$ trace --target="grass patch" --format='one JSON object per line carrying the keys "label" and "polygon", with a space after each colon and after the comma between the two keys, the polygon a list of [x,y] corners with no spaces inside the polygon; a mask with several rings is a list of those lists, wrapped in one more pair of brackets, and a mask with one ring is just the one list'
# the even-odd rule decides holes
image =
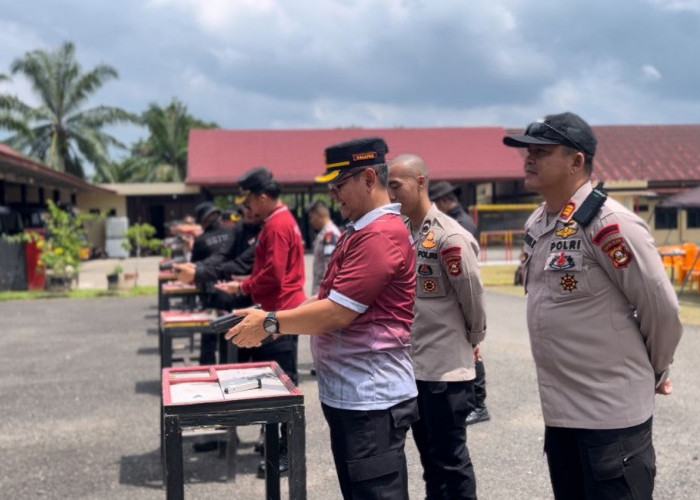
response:
{"label": "grass patch", "polygon": [[[490,291],[516,296],[525,297],[524,291],[522,286],[513,284],[515,270],[518,265],[507,265],[481,266],[480,271],[483,285]],[[700,325],[700,294],[695,290],[689,290],[688,284],[679,298],[681,322],[685,324],[696,325]],[[674,284],[674,287],[677,293],[680,287]]]}
{"label": "grass patch", "polygon": [[482,284],[487,287],[508,285],[514,287],[514,274],[517,267],[517,264],[505,264],[503,265],[482,265],[480,268],[480,272]]}
{"label": "grass patch", "polygon": [[67,298],[76,299],[106,297],[125,297],[148,296],[153,296],[157,295],[157,286],[139,286],[128,290],[122,290],[112,291],[96,289],[79,289],[61,293],[57,293],[45,291],[8,291],[0,292],[0,301],[53,298]]}

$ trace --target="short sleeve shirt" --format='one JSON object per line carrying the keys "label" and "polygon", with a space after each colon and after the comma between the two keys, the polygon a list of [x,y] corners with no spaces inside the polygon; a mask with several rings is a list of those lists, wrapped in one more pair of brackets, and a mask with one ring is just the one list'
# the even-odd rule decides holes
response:
{"label": "short sleeve shirt", "polygon": [[361,314],[346,328],[311,337],[312,349],[318,374],[320,400],[325,404],[334,408],[357,410],[378,410],[388,408],[417,395],[410,353],[410,336],[415,290],[415,256],[408,231],[398,211],[398,205],[394,204],[377,208],[350,225],[339,241],[328,265],[328,271],[319,289],[319,299],[326,298]]}

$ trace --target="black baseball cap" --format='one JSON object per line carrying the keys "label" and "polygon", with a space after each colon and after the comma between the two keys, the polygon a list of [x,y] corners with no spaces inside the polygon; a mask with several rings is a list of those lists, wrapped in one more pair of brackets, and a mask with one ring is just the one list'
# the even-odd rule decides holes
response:
{"label": "black baseball cap", "polygon": [[388,151],[388,147],[385,141],[380,137],[367,137],[348,141],[329,146],[325,151],[326,170],[324,174],[316,177],[315,181],[321,183],[327,183],[332,181],[344,172],[359,167],[368,167],[385,163],[385,156]]}
{"label": "black baseball cap", "polygon": [[559,114],[547,115],[544,119],[534,122],[527,126],[522,134],[505,136],[502,141],[506,146],[515,147],[526,147],[532,144],[563,145],[573,148],[593,157],[596,151],[597,140],[590,126],[579,116],[570,112],[566,112]]}
{"label": "black baseball cap", "polygon": [[216,212],[220,214],[221,210],[215,206],[215,204],[211,202],[204,202],[197,205],[195,209],[195,217],[196,223],[201,225],[204,220],[210,215]]}
{"label": "black baseball cap", "polygon": [[237,182],[240,189],[240,195],[237,200],[240,198],[241,202],[251,193],[255,194],[259,194],[265,190],[273,180],[273,175],[265,166],[258,166],[247,171],[238,178]]}

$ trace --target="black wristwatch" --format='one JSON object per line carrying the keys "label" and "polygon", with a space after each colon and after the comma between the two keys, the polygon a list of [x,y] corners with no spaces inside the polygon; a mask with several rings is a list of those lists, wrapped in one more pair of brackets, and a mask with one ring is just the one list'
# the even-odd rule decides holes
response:
{"label": "black wristwatch", "polygon": [[279,323],[276,317],[276,312],[273,311],[268,313],[265,318],[263,322],[263,328],[266,333],[271,334],[279,334]]}

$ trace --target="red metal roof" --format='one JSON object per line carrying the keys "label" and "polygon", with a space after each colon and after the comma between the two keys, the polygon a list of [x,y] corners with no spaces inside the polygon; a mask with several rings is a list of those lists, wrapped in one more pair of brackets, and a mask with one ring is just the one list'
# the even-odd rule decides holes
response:
{"label": "red metal roof", "polygon": [[[594,165],[594,178],[606,181],[700,181],[700,125],[626,125],[622,126],[592,126],[598,142]],[[506,134],[521,134],[523,129],[514,129],[508,128]],[[526,149],[520,149],[523,158]]]}
{"label": "red metal roof", "polygon": [[482,127],[478,128],[425,128],[290,130],[191,130],[189,138],[188,169],[187,183],[202,185],[233,185],[241,174],[255,166],[266,165],[281,184],[312,184],[314,177],[324,172],[324,150],[329,145],[358,137],[381,136],[388,142],[390,158],[401,153],[415,153],[425,159],[433,179],[473,181],[514,180],[522,178],[522,159],[516,150],[501,145],[505,130],[499,127]]}
{"label": "red metal roof", "polygon": [[[425,159],[433,179],[442,180],[484,182],[522,179],[524,150],[502,146],[502,137],[508,133],[521,133],[517,130],[496,127],[456,128],[341,129],[317,130],[196,130],[190,131],[187,183],[203,185],[233,185],[240,174],[257,165],[268,166],[282,184],[311,184],[314,176],[324,172],[323,153],[327,145],[359,137],[375,135],[384,137],[390,148],[389,157],[405,152],[416,153]],[[631,125],[627,126],[593,126],[599,142],[594,165],[594,176],[599,180],[632,181],[700,181],[700,125]]]}
{"label": "red metal roof", "polygon": [[26,157],[3,143],[0,143],[0,172],[7,171],[23,177],[34,178],[40,183],[44,183],[76,189],[109,193],[114,193],[110,190],[90,183],[82,179],[71,174],[54,170],[36,161]]}
{"label": "red metal roof", "polygon": [[700,180],[700,125],[635,125],[630,126],[593,126],[598,142],[598,148],[594,163],[594,170],[596,177],[602,180],[693,181]]}

